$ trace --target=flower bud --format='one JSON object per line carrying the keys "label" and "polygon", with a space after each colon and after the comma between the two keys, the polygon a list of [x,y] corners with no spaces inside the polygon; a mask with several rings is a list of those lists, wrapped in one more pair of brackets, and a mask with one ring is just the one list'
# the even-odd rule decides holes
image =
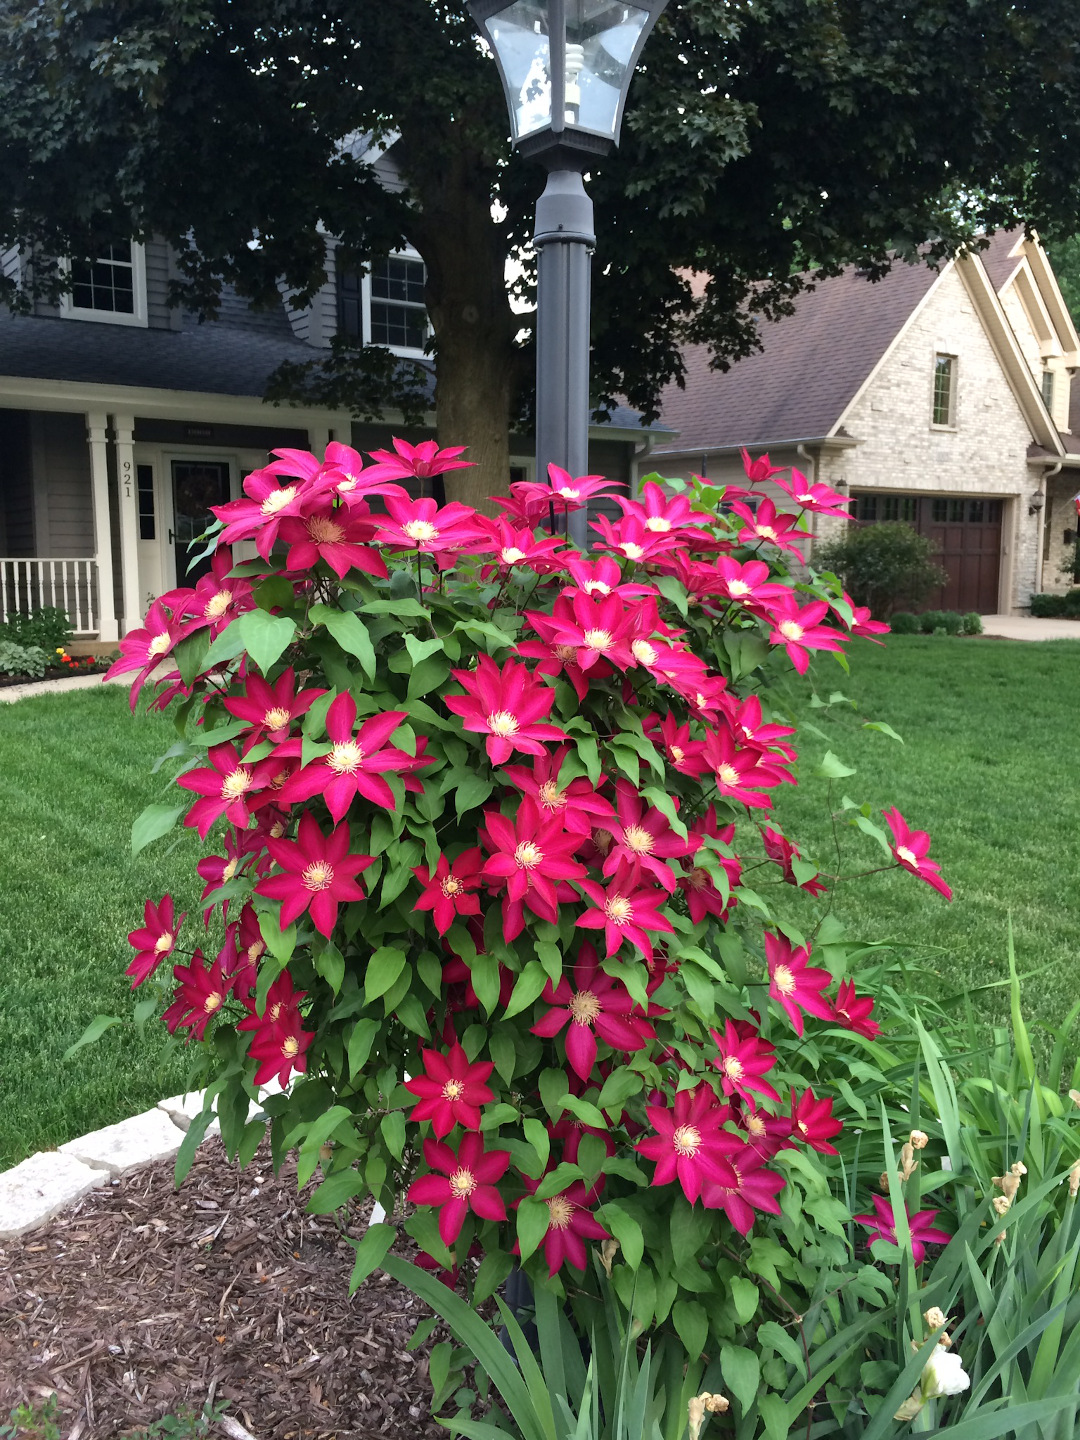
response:
{"label": "flower bud", "polygon": [[1069,1174],[1069,1192],[1070,1198],[1075,1199],[1080,1191],[1080,1160],[1077,1160],[1072,1167]]}
{"label": "flower bud", "polygon": [[925,1312],[923,1317],[928,1329],[933,1330],[943,1328],[948,1322],[948,1318],[940,1308],[941,1307],[933,1306]]}
{"label": "flower bud", "polygon": [[1074,1089],[1070,1089],[1068,1093],[1071,1100],[1080,1108],[1080,1090]]}
{"label": "flower bud", "polygon": [[995,1212],[1002,1217],[1008,1212],[1011,1207],[1012,1201],[1010,1196],[1007,1195],[995,1196],[992,1202]]}
{"label": "flower bud", "polygon": [[927,1146],[929,1139],[928,1135],[920,1130],[912,1130],[909,1137],[909,1142],[914,1149],[921,1150]]}
{"label": "flower bud", "polygon": [[1019,1178],[1024,1176],[1028,1173],[1027,1168],[1023,1163],[1018,1161],[1013,1163],[1010,1167],[1010,1173],[1015,1177]]}

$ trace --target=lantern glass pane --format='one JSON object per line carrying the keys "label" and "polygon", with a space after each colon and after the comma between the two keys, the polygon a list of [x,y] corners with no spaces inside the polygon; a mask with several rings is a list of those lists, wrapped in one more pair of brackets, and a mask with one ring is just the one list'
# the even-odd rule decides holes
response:
{"label": "lantern glass pane", "polygon": [[514,128],[514,138],[519,139],[551,125],[550,51],[548,33],[548,6],[545,0],[517,0],[490,18],[487,27],[501,64],[508,92]]}

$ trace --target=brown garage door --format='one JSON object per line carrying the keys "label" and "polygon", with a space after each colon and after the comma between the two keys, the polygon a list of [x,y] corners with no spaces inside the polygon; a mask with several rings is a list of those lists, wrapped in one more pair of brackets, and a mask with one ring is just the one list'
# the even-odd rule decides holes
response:
{"label": "brown garage door", "polygon": [[854,518],[861,523],[905,522],[933,541],[938,562],[947,571],[949,582],[929,596],[920,608],[991,614],[997,612],[1003,506],[1002,500],[979,497],[930,497],[863,493],[855,495]]}

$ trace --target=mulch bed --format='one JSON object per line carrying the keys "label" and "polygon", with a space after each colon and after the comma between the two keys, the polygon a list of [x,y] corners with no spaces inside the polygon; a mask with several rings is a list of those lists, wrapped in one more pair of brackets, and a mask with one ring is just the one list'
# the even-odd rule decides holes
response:
{"label": "mulch bed", "polygon": [[0,1425],[17,1403],[41,1402],[56,1393],[65,1440],[120,1436],[184,1408],[199,1412],[207,1398],[230,1402],[228,1412],[259,1440],[430,1440],[447,1433],[432,1420],[426,1357],[404,1348],[418,1319],[428,1312],[415,1297],[378,1271],[349,1299],[353,1250],[345,1236],[363,1234],[363,1211],[352,1212],[343,1231],[334,1216],[308,1216],[291,1160],[276,1178],[263,1151],[244,1171],[229,1163],[218,1140],[204,1144],[181,1190],[174,1190],[171,1160],[90,1193],[76,1208],[36,1231],[0,1246]]}
{"label": "mulch bed", "polygon": [[41,683],[46,681],[67,679],[77,675],[95,675],[105,673],[111,662],[106,661],[92,666],[79,666],[75,667],[63,666],[47,667],[44,676],[17,674],[13,675],[7,674],[0,676],[0,688]]}

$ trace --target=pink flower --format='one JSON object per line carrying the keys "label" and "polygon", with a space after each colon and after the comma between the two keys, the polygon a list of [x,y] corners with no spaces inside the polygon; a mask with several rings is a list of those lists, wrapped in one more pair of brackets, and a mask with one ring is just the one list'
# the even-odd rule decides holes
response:
{"label": "pink flower", "polygon": [[424,1160],[432,1173],[421,1175],[410,1184],[407,1199],[410,1204],[439,1206],[438,1227],[443,1243],[451,1247],[459,1236],[469,1210],[483,1219],[501,1221],[506,1219],[505,1204],[495,1184],[504,1174],[512,1158],[509,1151],[485,1152],[480,1134],[469,1132],[464,1135],[456,1154],[447,1144],[430,1139],[423,1141]]}
{"label": "pink flower", "polygon": [[[614,811],[610,803],[600,795],[585,777],[577,777],[560,788],[559,778],[562,765],[570,749],[569,745],[561,745],[553,752],[545,752],[534,759],[531,769],[520,766],[504,766],[503,773],[506,779],[525,794],[532,797],[546,816],[560,819],[567,830],[587,837],[598,824],[605,827],[614,819]],[[605,783],[602,775],[599,783]]]}
{"label": "pink flower", "polygon": [[[945,1244],[952,1238],[947,1232],[933,1227],[932,1223],[939,1212],[934,1209],[907,1215],[911,1239],[912,1254],[915,1265],[921,1265],[925,1257],[926,1245],[930,1243]],[[874,1194],[871,1198],[875,1213],[854,1216],[854,1221],[869,1229],[868,1242],[880,1239],[897,1246],[895,1214],[889,1197]]]}
{"label": "pink flower", "polygon": [[583,1080],[589,1079],[595,1068],[598,1038],[618,1051],[631,1052],[642,1049],[656,1034],[639,1010],[634,1019],[635,1005],[624,985],[600,969],[595,949],[587,943],[582,946],[574,971],[573,989],[564,973],[557,987],[548,982],[541,999],[552,1008],[531,1028],[533,1034],[550,1038],[569,1025],[565,1042],[567,1059],[575,1073]]}
{"label": "pink flower", "polygon": [[568,740],[566,733],[554,725],[538,723],[550,713],[555,699],[555,690],[535,680],[524,664],[509,660],[500,668],[489,655],[480,654],[475,671],[455,670],[450,672],[467,693],[463,696],[450,696],[445,699],[446,707],[462,718],[465,730],[487,735],[486,748],[492,764],[504,764],[515,749],[536,755],[544,754],[543,742]]}
{"label": "pink flower", "polygon": [[462,468],[468,468],[474,463],[460,458],[467,447],[463,446],[439,448],[436,441],[429,440],[413,445],[399,438],[392,438],[394,451],[376,450],[369,453],[375,463],[366,473],[373,478],[390,479],[413,477],[422,479]]}
{"label": "pink flower", "polygon": [[[482,872],[485,880],[505,882],[507,898],[511,905],[524,903],[543,920],[557,924],[559,882],[583,879],[586,867],[572,857],[583,839],[580,833],[565,830],[561,817],[545,817],[531,796],[522,799],[513,821],[494,809],[485,812],[485,826],[480,837],[490,853]],[[521,932],[517,922],[507,925],[507,939],[515,938]]]}
{"label": "pink flower", "polygon": [[881,1032],[881,1028],[871,1017],[875,1002],[869,997],[860,997],[856,995],[854,983],[848,979],[839,983],[837,997],[833,1003],[834,1017],[839,1024],[869,1039],[875,1039]]}
{"label": "pink flower", "polygon": [[873,620],[869,607],[855,606],[851,604],[852,620],[849,631],[853,635],[871,639],[872,643],[883,645],[883,641],[875,637],[890,633],[891,628],[887,623]]}
{"label": "pink flower", "polygon": [[618,488],[617,484],[599,475],[572,477],[567,470],[553,463],[549,463],[548,472],[551,494],[561,511],[567,513],[581,509],[589,500],[607,492]]}
{"label": "pink flower", "polygon": [[633,517],[623,517],[615,526],[606,516],[600,515],[591,527],[602,535],[605,547],[616,551],[625,558],[637,563],[646,562],[671,551],[682,543],[678,535],[662,533],[647,529],[642,521]]}
{"label": "pink flower", "polygon": [[175,949],[178,934],[187,912],[174,921],[174,902],[171,895],[165,895],[157,905],[147,899],[144,910],[144,926],[129,933],[128,940],[137,952],[124,973],[132,977],[132,988],[139,986]]}
{"label": "pink flower", "polygon": [[550,615],[527,611],[526,618],[550,645],[571,647],[576,653],[574,657],[581,670],[587,672],[601,660],[624,670],[635,663],[631,642],[641,631],[638,608],[629,608],[616,593],[595,599],[578,590],[558,596]]}
{"label": "pink flower", "polygon": [[291,667],[283,671],[272,686],[260,675],[252,673],[247,674],[244,693],[224,699],[225,710],[236,717],[249,721],[252,728],[247,734],[252,740],[266,738],[276,745],[288,737],[292,722],[306,713],[315,700],[327,692],[313,688],[295,694],[296,672]]}
{"label": "pink flower", "polygon": [[478,847],[472,847],[459,855],[451,864],[445,854],[440,854],[433,875],[427,866],[414,867],[413,871],[425,891],[414,907],[417,911],[431,911],[439,935],[445,935],[459,915],[476,915],[480,913],[479,898],[470,892],[480,886],[482,853]]}
{"label": "pink flower", "polygon": [[280,925],[286,929],[306,911],[310,911],[312,922],[322,935],[329,937],[335,924],[340,903],[364,898],[365,893],[355,877],[373,863],[373,857],[349,853],[350,838],[348,825],[341,824],[328,836],[324,836],[313,816],[306,812],[300,816],[297,841],[268,838],[266,847],[282,871],[259,882],[255,892],[281,901]]}
{"label": "pink flower", "polygon": [[759,792],[763,789],[776,787],[782,777],[773,764],[763,764],[763,752],[756,746],[740,747],[731,733],[725,728],[711,731],[706,736],[704,758],[714,773],[718,792],[722,798],[753,808],[772,808],[769,797]]}
{"label": "pink flower", "polygon": [[[584,1272],[588,1263],[585,1240],[606,1240],[610,1235],[588,1207],[591,1200],[595,1200],[596,1191],[587,1191],[584,1182],[574,1182],[567,1190],[544,1201],[549,1211],[549,1224],[541,1243],[549,1269],[549,1276],[554,1276],[565,1262]],[[525,1185],[530,1193],[534,1192],[542,1182],[526,1178]]]}
{"label": "pink flower", "polygon": [[200,577],[193,589],[179,589],[162,596],[161,600],[177,618],[189,621],[191,630],[208,627],[213,639],[238,615],[255,608],[251,582],[246,579],[229,575],[234,565],[231,549],[220,545],[211,558],[211,570]]}
{"label": "pink flower", "polygon": [[788,494],[797,505],[816,514],[844,519],[850,519],[848,508],[852,500],[840,494],[823,483],[810,484],[804,474],[793,467],[790,481],[776,480],[777,486]]}
{"label": "pink flower", "polygon": [[752,484],[760,483],[769,479],[774,475],[783,474],[787,467],[775,467],[771,465],[768,453],[763,454],[755,459],[751,458],[748,450],[744,447],[741,452],[745,475]]}
{"label": "pink flower", "polygon": [[788,598],[772,610],[769,620],[773,627],[768,638],[771,645],[783,645],[798,674],[805,674],[809,665],[809,650],[843,651],[845,637],[833,627],[819,623],[830,609],[826,602],[819,601],[800,608],[790,592]]}
{"label": "pink flower", "polygon": [[357,794],[381,808],[396,809],[393,791],[382,777],[384,773],[408,771],[415,758],[386,742],[408,716],[406,711],[390,711],[368,718],[356,730],[357,706],[351,694],[346,691],[337,695],[327,711],[326,729],[331,745],[329,753],[312,761],[286,782],[281,790],[281,799],[289,804],[321,794],[335,822],[341,822]]}
{"label": "pink flower", "polygon": [[734,888],[741,880],[742,866],[738,857],[719,854],[704,843],[708,837],[728,846],[733,842],[735,830],[733,824],[720,826],[714,805],[710,805],[705,814],[691,826],[688,833],[687,858],[682,862],[687,872],[678,882],[686,897],[691,919],[696,924],[702,924],[708,914],[724,921],[737,900],[731,895],[725,900],[721,891],[717,888],[709,871],[702,866],[693,863],[700,851],[708,849],[715,863],[725,872],[730,887]]}
{"label": "pink flower", "polygon": [[661,719],[656,713],[646,717],[643,723],[645,733],[662,752],[676,771],[697,779],[707,772],[709,767],[704,760],[704,742],[692,739],[689,724],[679,725],[677,718],[670,712]]}
{"label": "pink flower", "polygon": [[695,588],[699,594],[717,595],[728,602],[756,608],[768,603],[774,603],[790,593],[787,586],[770,580],[770,566],[759,560],[739,561],[733,557],[720,555],[713,566],[700,565],[697,570]]}
{"label": "pink flower", "polygon": [[204,838],[215,821],[222,816],[239,829],[246,829],[253,809],[250,800],[269,784],[274,763],[271,759],[252,763],[243,758],[230,743],[210,747],[207,756],[210,766],[189,771],[179,776],[176,783],[182,788],[192,791],[203,797],[195,802],[185,817],[184,825],[196,827],[200,838]]}
{"label": "pink flower", "polygon": [[780,1214],[780,1207],[776,1197],[786,1184],[783,1176],[764,1167],[765,1155],[751,1146],[740,1144],[738,1149],[727,1156],[727,1163],[734,1177],[729,1181],[709,1184],[703,1189],[702,1202],[706,1208],[722,1209],[736,1230],[745,1237],[750,1232],[758,1211],[771,1214]]}
{"label": "pink flower", "polygon": [[564,537],[560,535],[546,536],[538,539],[530,527],[515,528],[514,523],[504,516],[494,521],[483,516],[477,516],[477,525],[482,534],[472,542],[471,551],[480,554],[494,552],[495,567],[485,566],[483,573],[485,579],[493,570],[504,576],[517,567],[528,566],[539,574],[553,574],[565,568],[565,556],[576,552],[558,549],[564,545]]}
{"label": "pink flower", "polygon": [[580,927],[604,930],[608,958],[615,954],[626,939],[638,946],[647,961],[652,959],[653,949],[648,932],[673,933],[673,926],[658,910],[668,897],[663,890],[641,886],[634,873],[635,867],[623,863],[606,889],[594,882],[582,879],[579,885],[594,905],[575,922]]}
{"label": "pink flower", "polygon": [[692,1089],[676,1093],[672,1106],[652,1105],[645,1107],[648,1121],[656,1133],[638,1142],[633,1149],[656,1162],[652,1185],[666,1185],[678,1180],[687,1199],[694,1204],[708,1184],[733,1187],[737,1180],[728,1156],[745,1148],[740,1140],[722,1127],[728,1116],[727,1108],[719,1106],[710,1086],[703,1083]]}
{"label": "pink flower", "polygon": [[948,900],[952,900],[953,890],[940,878],[940,863],[928,859],[928,853],[931,841],[927,832],[911,831],[898,808],[882,811],[892,833],[894,842],[890,847],[899,864],[937,890]]}
{"label": "pink flower", "polygon": [[768,857],[780,867],[785,883],[798,887],[815,896],[826,892],[827,886],[814,876],[804,882],[800,882],[796,879],[793,868],[793,861],[801,858],[801,853],[798,847],[780,832],[770,827],[760,827],[765,850]]}
{"label": "pink flower", "polygon": [[797,1100],[793,1087],[791,1092],[791,1134],[794,1139],[802,1141],[821,1153],[838,1154],[836,1148],[828,1142],[834,1136],[843,1130],[842,1122],[832,1117],[832,1098],[816,1098],[812,1089],[808,1088]]}
{"label": "pink flower", "polygon": [[718,1048],[718,1054],[709,1061],[720,1073],[722,1090],[725,1096],[737,1095],[753,1103],[752,1091],[779,1103],[779,1094],[762,1077],[774,1067],[776,1055],[775,1048],[755,1032],[743,1036],[732,1021],[727,1019],[723,1036],[714,1028],[710,1033]]}
{"label": "pink flower", "polygon": [[170,1033],[175,1033],[178,1028],[188,1028],[197,1039],[202,1040],[210,1020],[218,1013],[228,994],[228,986],[222,975],[220,961],[207,970],[205,958],[200,950],[195,950],[189,966],[174,965],[173,973],[178,983],[172,1004],[166,1009],[162,1017]]}
{"label": "pink flower", "polygon": [[[661,534],[710,525],[714,519],[710,514],[691,511],[689,498],[685,495],[668,496],[660,485],[651,480],[642,486],[639,501],[618,496],[614,497],[614,502],[622,509],[624,516],[635,518],[650,532]],[[691,535],[683,538],[690,544],[697,537]]]}
{"label": "pink flower", "polygon": [[465,1051],[456,1041],[445,1055],[435,1050],[421,1050],[421,1057],[425,1075],[405,1081],[405,1088],[419,1099],[409,1118],[415,1122],[431,1120],[435,1136],[441,1141],[458,1123],[468,1130],[479,1130],[481,1117],[479,1106],[492,1101],[495,1097],[486,1082],[494,1068],[491,1062],[469,1062]]}
{"label": "pink flower", "polygon": [[311,571],[321,559],[341,579],[353,568],[383,579],[387,574],[386,564],[378,551],[366,543],[372,538],[374,527],[366,518],[345,508],[334,508],[327,502],[303,518],[287,517],[280,526],[280,538],[290,546],[285,564],[288,571]]}
{"label": "pink flower", "polygon": [[212,508],[213,512],[225,525],[219,539],[219,544],[231,544],[237,541],[254,539],[257,551],[263,559],[268,559],[275,545],[282,522],[289,518],[302,518],[322,503],[331,479],[318,474],[283,486],[278,483],[277,472],[286,467],[270,465],[247,475],[243,482],[244,497]]}
{"label": "pink flower", "polygon": [[[638,583],[624,583],[622,568],[613,557],[594,555],[588,558],[579,555],[568,560],[568,568],[572,585],[589,596],[605,596],[616,594],[628,599],[636,597],[655,596],[659,593],[654,586]],[[570,593],[569,588],[564,593]]]}
{"label": "pink flower", "polygon": [[798,516],[778,512],[772,501],[764,497],[758,503],[756,512],[748,505],[739,501],[732,502],[730,511],[745,522],[737,537],[738,544],[745,545],[766,542],[801,555],[800,545],[794,543],[793,536],[798,535],[800,539],[806,539],[805,533],[797,530]]}
{"label": "pink flower", "polygon": [[195,628],[169,613],[159,599],[149,607],[142,627],[131,631],[119,641],[120,658],[114,661],[106,673],[105,680],[133,671],[139,672],[131,687],[129,703],[133,712],[141,688],[150,674],[172,650],[176,644]]}
{"label": "pink flower", "polygon": [[620,778],[616,783],[617,818],[604,825],[612,835],[613,843],[602,868],[605,875],[610,875],[622,864],[630,865],[634,877],[646,875],[670,893],[676,888],[676,877],[669,865],[663,863],[665,859],[680,858],[691,852],[690,842],[677,836],[663,812],[647,806],[630,781]]}
{"label": "pink flower", "polygon": [[787,937],[777,932],[767,931],[765,935],[765,947],[770,979],[769,995],[780,1003],[798,1035],[802,1037],[804,1030],[803,1012],[827,1020],[834,1019],[832,1007],[822,993],[832,981],[829,971],[809,965],[809,950],[805,948],[794,949]]}
{"label": "pink flower", "polygon": [[305,1074],[307,1066],[307,1052],[314,1038],[314,1033],[303,1030],[297,1016],[291,1028],[279,1026],[260,1028],[249,1045],[247,1055],[259,1062],[253,1078],[255,1086],[267,1085],[273,1079],[283,1086],[288,1084],[292,1074]]}
{"label": "pink flower", "polygon": [[440,509],[433,498],[401,499],[389,496],[385,500],[389,523],[380,519],[376,535],[377,542],[393,548],[411,550],[426,554],[443,555],[470,545],[479,535],[476,512],[470,507],[459,503],[452,503]]}

